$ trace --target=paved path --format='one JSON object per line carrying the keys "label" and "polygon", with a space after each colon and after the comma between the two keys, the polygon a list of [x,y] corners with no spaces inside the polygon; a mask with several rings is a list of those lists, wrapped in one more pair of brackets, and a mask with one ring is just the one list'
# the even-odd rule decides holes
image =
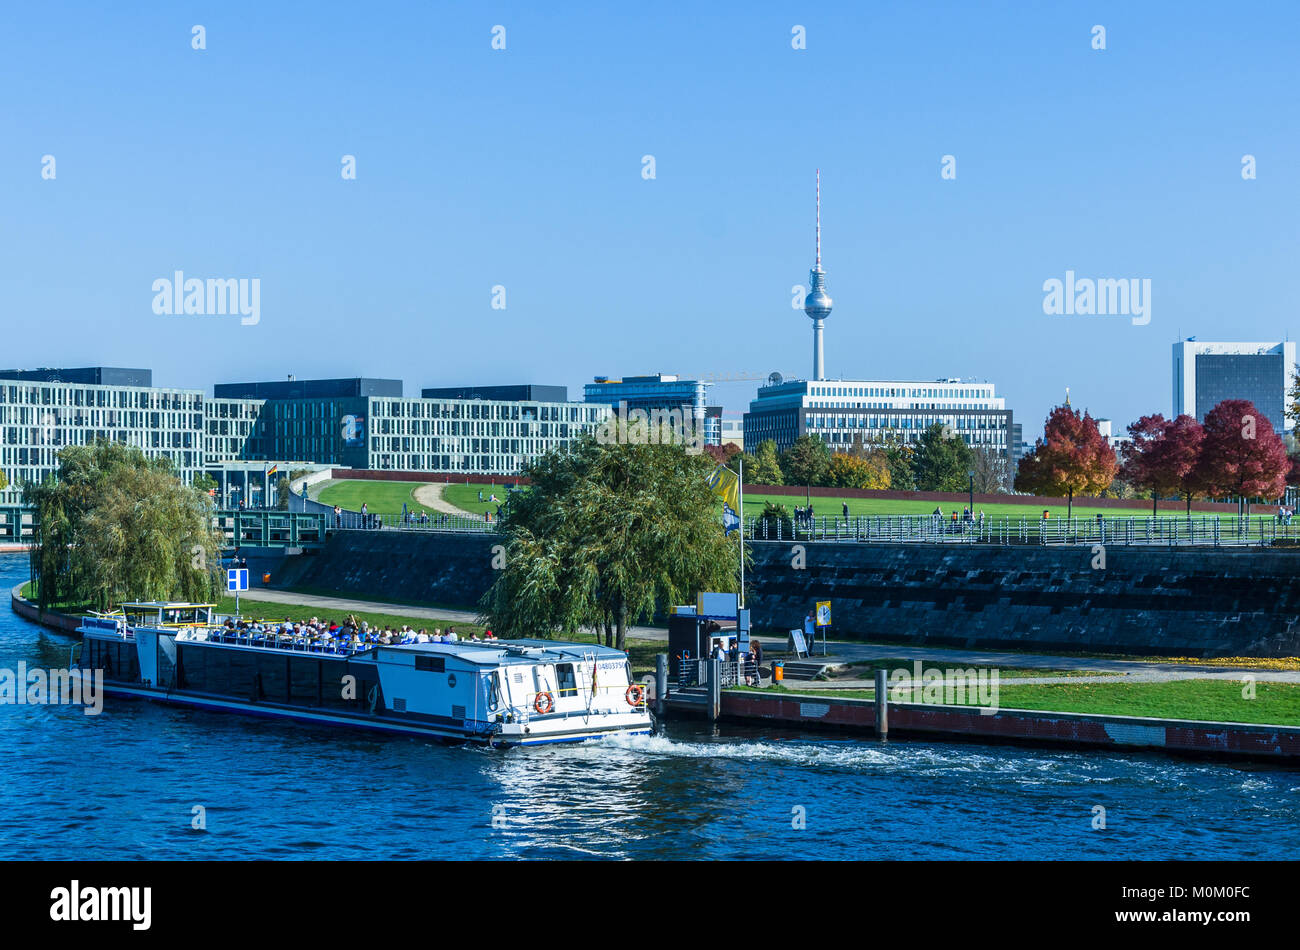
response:
{"label": "paved path", "polygon": [[[1229,668],[1201,664],[1041,654],[831,641],[826,647],[833,652],[830,661],[853,662],[902,657],[941,667],[987,666],[1028,669],[1090,671],[1115,674],[1115,677],[1036,677],[1033,682],[1054,682],[1161,681],[1188,678],[1238,679],[1250,672],[1259,681],[1300,682],[1300,671],[1275,671],[1236,667]],[[475,623],[476,611],[409,606],[401,604],[255,587],[246,596],[251,600],[317,607],[324,613],[379,612],[435,620]],[[635,625],[628,630],[629,640],[666,641],[667,629]],[[869,688],[873,683],[866,680],[839,680],[831,681],[812,681],[808,688],[856,688],[858,682]],[[787,643],[782,637],[759,636],[765,652],[784,649]],[[1007,678],[1001,682],[1030,684],[1031,678]]]}
{"label": "paved path", "polygon": [[483,516],[467,511],[452,504],[443,498],[444,484],[436,483],[430,483],[417,487],[414,491],[415,501],[426,508],[477,520],[485,520]]}

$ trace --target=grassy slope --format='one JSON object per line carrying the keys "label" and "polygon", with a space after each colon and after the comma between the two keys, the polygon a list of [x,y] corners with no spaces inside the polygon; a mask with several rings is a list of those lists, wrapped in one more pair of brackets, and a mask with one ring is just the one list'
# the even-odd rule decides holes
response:
{"label": "grassy slope", "polygon": [[414,497],[414,490],[425,483],[343,480],[334,482],[322,489],[315,500],[327,505],[339,505],[346,510],[359,511],[363,503],[367,504],[369,512],[375,514],[400,514],[404,502],[410,512],[434,511],[418,504]]}

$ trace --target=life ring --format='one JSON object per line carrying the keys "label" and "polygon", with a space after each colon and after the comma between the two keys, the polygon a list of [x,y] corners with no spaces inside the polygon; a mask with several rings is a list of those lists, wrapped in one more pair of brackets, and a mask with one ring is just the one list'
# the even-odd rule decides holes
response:
{"label": "life ring", "polygon": [[638,684],[632,684],[627,689],[625,693],[625,698],[628,705],[636,707],[644,705],[644,700],[645,688]]}
{"label": "life ring", "polygon": [[543,691],[538,693],[535,699],[534,706],[537,713],[544,715],[551,712],[554,707],[554,702],[551,693]]}

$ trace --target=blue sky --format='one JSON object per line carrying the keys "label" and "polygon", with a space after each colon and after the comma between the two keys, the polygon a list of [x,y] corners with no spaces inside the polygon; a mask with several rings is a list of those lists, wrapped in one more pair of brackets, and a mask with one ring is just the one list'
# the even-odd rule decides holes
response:
{"label": "blue sky", "polygon": [[[828,375],[861,378],[970,377],[994,381],[1031,436],[1062,395],[1121,426],[1145,411],[1171,411],[1170,346],[1177,338],[1275,340],[1292,331],[1300,299],[1296,40],[1300,5],[1147,3],[818,3],[812,4],[351,4],[9,4],[0,13],[0,294],[3,366],[134,365],[153,367],[157,384],[200,387],[253,378],[365,375],[403,377],[410,395],[422,386],[526,381],[567,384],[575,398],[593,374],[808,374],[810,322],[789,303],[813,261],[813,169],[822,168],[824,264],[835,306],[826,331]],[[1044,316],[1042,283],[1066,274],[1152,280],[1151,323],[1135,327],[1126,316]],[[190,277],[261,279],[260,323],[244,327],[235,316],[156,316],[151,283],[178,270]],[[743,412],[756,383],[725,383],[713,391],[729,416]],[[941,156],[956,156],[956,179],[940,179]],[[356,156],[356,181],[340,177],[342,156]],[[1242,180],[1244,154],[1256,156],[1258,179]],[[191,49],[192,25],[206,27],[206,50]],[[1107,50],[1091,49],[1093,25],[1105,26]],[[793,26],[806,27],[807,50],[791,49]],[[493,286],[506,287],[506,310],[491,309]],[[506,50],[490,48],[496,24],[506,27]],[[656,179],[641,178],[644,154],[655,156]],[[55,156],[56,179],[40,177],[45,154]]]}

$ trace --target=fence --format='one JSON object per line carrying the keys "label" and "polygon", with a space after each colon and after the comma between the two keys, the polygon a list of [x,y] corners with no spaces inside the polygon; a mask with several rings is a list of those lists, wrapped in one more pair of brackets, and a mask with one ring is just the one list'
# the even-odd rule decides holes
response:
{"label": "fence", "polygon": [[996,517],[966,521],[931,516],[864,516],[847,518],[775,519],[747,519],[746,539],[762,541],[860,542],[971,543],[1010,545],[1042,544],[1208,546],[1260,546],[1300,544],[1300,521],[1280,520],[1274,515],[1245,518],[1215,516],[1084,518],[1059,519]]}
{"label": "fence", "polygon": [[[720,680],[723,688],[740,685],[758,684],[759,676],[759,666],[752,660],[737,659],[720,662]],[[679,689],[707,684],[710,660],[678,657],[677,680],[676,684]]]}
{"label": "fence", "polygon": [[363,514],[353,511],[343,511],[338,514],[330,513],[326,517],[330,530],[392,530],[470,533],[488,533],[495,530],[496,522],[490,523],[476,517],[437,513],[378,514],[374,513]]}

